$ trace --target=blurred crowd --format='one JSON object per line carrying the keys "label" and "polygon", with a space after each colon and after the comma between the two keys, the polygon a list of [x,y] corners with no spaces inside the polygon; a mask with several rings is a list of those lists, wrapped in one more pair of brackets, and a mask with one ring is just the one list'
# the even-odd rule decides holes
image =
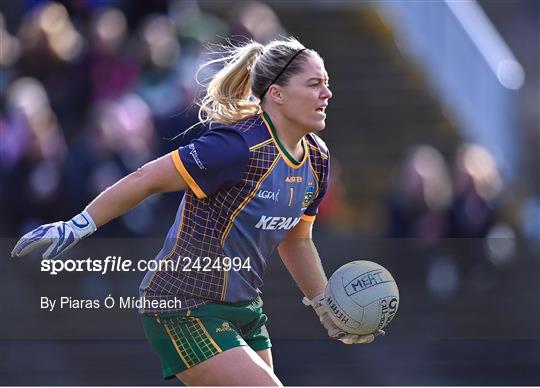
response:
{"label": "blurred crowd", "polygon": [[388,204],[390,219],[388,237],[402,237],[432,239],[444,237],[467,238],[485,238],[497,223],[499,199],[503,189],[503,182],[492,155],[484,148],[475,144],[464,144],[458,150],[453,171],[448,167],[442,154],[434,147],[427,145],[417,145],[411,149],[400,167],[394,182],[395,186]]}
{"label": "blurred crowd", "polygon": [[411,147],[402,164],[397,168],[387,202],[387,227],[386,236],[392,238],[408,238],[418,242],[422,267],[425,273],[426,287],[433,296],[445,299],[454,296],[462,286],[462,282],[467,282],[475,288],[493,289],[496,285],[497,274],[503,274],[528,255],[540,251],[538,240],[540,233],[540,201],[534,195],[520,202],[516,201],[516,190],[506,185],[497,167],[494,157],[481,145],[464,143],[458,148],[452,166],[448,163],[442,153],[433,146],[422,144]]}
{"label": "blurred crowd", "polygon": [[[224,9],[220,16],[203,11],[196,0],[180,1],[157,0],[141,3],[119,0],[60,2],[34,0],[3,5],[7,12],[0,14],[0,34],[2,41],[0,53],[1,92],[0,117],[0,195],[0,235],[14,237],[41,223],[70,218],[103,190],[144,163],[168,152],[198,135],[198,129],[177,136],[197,121],[196,100],[201,89],[196,77],[198,68],[208,58],[209,42],[225,43],[224,37],[240,41],[251,38],[264,43],[285,32],[278,18],[269,6],[256,2],[240,2],[241,6]],[[504,222],[500,206],[500,199],[505,187],[492,155],[478,144],[464,144],[456,153],[454,165],[451,169],[440,152],[430,145],[416,145],[408,154],[388,191],[386,236],[431,239],[446,237],[475,238],[514,236],[517,232],[529,237],[538,237],[540,206],[538,199],[526,201],[513,225]],[[168,226],[161,215],[174,215],[181,193],[152,197],[107,228],[107,236],[161,236]],[[340,165],[335,158],[329,196],[321,207],[321,220],[344,220],[349,212],[345,197],[346,182],[340,180]],[[204,82],[205,72],[198,74],[199,81]]]}
{"label": "blurred crowd", "polygon": [[[0,119],[0,193],[1,235],[15,237],[41,223],[70,218],[103,190],[144,163],[170,151],[197,135],[197,128],[182,136],[176,136],[198,121],[195,101],[200,89],[195,76],[199,67],[207,58],[209,51],[218,50],[218,46],[208,46],[208,42],[226,43],[224,36],[235,42],[253,38],[264,43],[283,32],[275,13],[263,3],[247,2],[240,7],[230,7],[221,17],[201,11],[197,1],[152,1],[141,3],[109,0],[70,2],[33,1],[4,4],[5,13],[0,13],[0,35],[2,42],[0,53],[1,92]],[[151,198],[107,228],[107,236],[160,235],[169,226],[162,222],[161,214],[174,214],[179,202],[178,194]],[[198,81],[205,81],[202,72]]]}

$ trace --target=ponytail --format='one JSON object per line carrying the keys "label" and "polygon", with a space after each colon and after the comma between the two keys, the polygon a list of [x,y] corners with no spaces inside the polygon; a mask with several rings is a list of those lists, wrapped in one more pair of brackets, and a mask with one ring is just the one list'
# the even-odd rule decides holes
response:
{"label": "ponytail", "polygon": [[210,61],[203,65],[201,69],[211,64],[224,63],[224,67],[214,75],[207,87],[205,96],[199,101],[199,123],[204,124],[220,123],[230,124],[248,117],[260,114],[261,110],[258,99],[254,98],[251,91],[251,74],[253,66],[264,50],[264,46],[253,41],[244,46],[228,48],[224,57]]}

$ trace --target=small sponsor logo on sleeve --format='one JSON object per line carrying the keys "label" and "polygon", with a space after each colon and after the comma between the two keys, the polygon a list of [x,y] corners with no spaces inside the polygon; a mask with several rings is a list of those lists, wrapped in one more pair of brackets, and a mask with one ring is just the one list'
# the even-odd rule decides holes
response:
{"label": "small sponsor logo on sleeve", "polygon": [[206,168],[200,159],[196,150],[194,144],[189,144],[188,147],[190,151],[189,153],[192,157],[196,164],[201,170],[205,170]]}

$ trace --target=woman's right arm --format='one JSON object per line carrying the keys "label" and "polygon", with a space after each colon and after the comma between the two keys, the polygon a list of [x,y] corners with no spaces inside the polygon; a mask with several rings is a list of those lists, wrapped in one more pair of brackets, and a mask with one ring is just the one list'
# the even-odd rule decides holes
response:
{"label": "woman's right arm", "polygon": [[96,226],[99,227],[122,215],[152,194],[185,190],[187,186],[185,182],[177,170],[170,154],[163,156],[144,165],[134,172],[120,180],[105,190],[88,205],[86,209],[91,216]]}
{"label": "woman's right arm", "polygon": [[122,179],[101,193],[85,210],[68,221],[61,221],[40,226],[21,237],[11,253],[12,257],[21,257],[39,247],[48,247],[41,257],[45,259],[55,258],[74,245],[81,239],[91,234],[100,226],[122,215],[152,194],[166,192],[185,190],[187,186],[184,180],[176,169],[172,158],[169,154],[146,164],[131,174]]}

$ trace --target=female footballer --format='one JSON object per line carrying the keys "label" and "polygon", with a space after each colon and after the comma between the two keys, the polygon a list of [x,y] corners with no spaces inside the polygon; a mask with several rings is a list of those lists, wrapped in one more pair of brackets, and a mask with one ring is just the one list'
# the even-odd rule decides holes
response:
{"label": "female footballer", "polygon": [[[184,195],[163,247],[154,260],[182,263],[176,270],[157,270],[146,274],[140,287],[140,296],[146,301],[158,301],[141,310],[141,317],[146,337],[161,360],[164,378],[178,377],[186,385],[249,385],[278,386],[282,384],[273,372],[270,340],[265,325],[267,318],[263,312],[260,290],[267,259],[276,247],[286,267],[305,296],[304,303],[312,306],[331,337],[347,344],[372,342],[376,335],[360,336],[346,333],[336,327],[327,314],[323,293],[327,280],[311,237],[313,223],[328,183],[329,153],[323,141],[315,134],[325,127],[325,110],[332,95],[323,61],[318,53],[291,38],[272,42],[265,46],[254,42],[231,48],[226,57],[208,63],[222,63],[223,67],[212,78],[200,103],[199,120],[210,127],[203,136],[169,154],[148,163],[104,191],[80,213],[69,221],[44,225],[22,236],[11,255],[19,257],[42,245],[48,246],[43,258],[54,258],[111,220],[120,216],[152,194],[185,190]],[[172,299],[181,301],[181,307],[163,307]],[[193,264],[198,257],[206,259],[205,268]]]}

